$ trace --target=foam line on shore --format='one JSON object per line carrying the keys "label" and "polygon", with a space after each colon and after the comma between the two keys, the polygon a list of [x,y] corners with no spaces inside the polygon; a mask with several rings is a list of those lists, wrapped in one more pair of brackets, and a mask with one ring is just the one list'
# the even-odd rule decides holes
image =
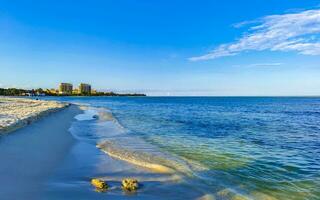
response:
{"label": "foam line on shore", "polygon": [[[151,177],[147,175],[146,176],[140,175],[133,176],[141,182],[173,182],[177,182],[182,180],[182,177],[179,175],[175,174],[171,174],[169,175],[157,177]],[[104,176],[100,178],[106,181],[114,181],[121,182],[123,180],[123,176]]]}
{"label": "foam line on shore", "polygon": [[136,153],[125,149],[117,148],[110,142],[105,141],[104,143],[100,144],[97,145],[97,147],[110,156],[117,159],[122,160],[135,165],[146,168],[152,171],[159,173],[173,173],[176,171],[175,170],[171,168],[164,165],[159,164],[151,162],[147,162],[147,160],[151,160],[151,157],[147,155],[143,155],[143,153]]}

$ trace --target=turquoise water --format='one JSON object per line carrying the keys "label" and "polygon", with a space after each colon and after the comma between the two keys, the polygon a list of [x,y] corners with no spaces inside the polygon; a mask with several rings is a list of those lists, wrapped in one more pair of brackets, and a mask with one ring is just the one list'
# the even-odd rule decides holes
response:
{"label": "turquoise water", "polygon": [[[97,142],[109,141],[118,148],[126,147],[125,155],[132,149],[131,159],[134,155],[139,162],[144,162],[157,160],[161,163],[186,175],[188,179],[194,180],[192,184],[208,193],[217,194],[228,197],[231,192],[253,199],[320,199],[320,98],[276,98],[234,97],[136,97],[132,98],[120,97],[65,97],[58,100],[80,103],[87,105],[95,111],[103,109],[112,116],[114,126],[102,126],[101,122],[98,127],[91,121],[73,130],[81,138]],[[124,151],[111,149],[119,154]],[[142,156],[137,155],[138,151]],[[91,134],[94,130],[95,134]]]}

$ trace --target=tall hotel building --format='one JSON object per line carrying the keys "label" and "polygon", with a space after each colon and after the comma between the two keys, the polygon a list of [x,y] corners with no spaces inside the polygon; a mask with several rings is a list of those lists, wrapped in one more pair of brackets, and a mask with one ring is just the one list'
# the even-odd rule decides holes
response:
{"label": "tall hotel building", "polygon": [[59,93],[61,94],[65,94],[69,95],[72,94],[73,89],[73,85],[69,83],[60,83],[59,88]]}
{"label": "tall hotel building", "polygon": [[79,86],[79,92],[82,94],[91,94],[91,85],[83,83],[82,82]]}

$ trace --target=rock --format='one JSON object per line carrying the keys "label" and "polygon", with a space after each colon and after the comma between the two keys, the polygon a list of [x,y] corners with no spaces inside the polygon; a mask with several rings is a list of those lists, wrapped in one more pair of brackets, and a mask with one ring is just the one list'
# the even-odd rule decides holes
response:
{"label": "rock", "polygon": [[91,184],[96,187],[97,190],[100,191],[106,190],[108,189],[108,185],[102,180],[98,179],[96,179],[95,178],[91,180]]}
{"label": "rock", "polygon": [[122,188],[127,191],[134,191],[138,189],[139,185],[137,180],[136,179],[126,178],[128,179],[123,179],[122,182]]}

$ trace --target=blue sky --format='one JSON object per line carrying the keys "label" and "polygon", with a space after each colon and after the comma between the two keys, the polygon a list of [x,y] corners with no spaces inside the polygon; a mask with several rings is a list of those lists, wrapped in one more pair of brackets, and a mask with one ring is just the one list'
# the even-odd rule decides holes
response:
{"label": "blue sky", "polygon": [[239,1],[229,0],[220,1],[210,0],[191,1],[170,0],[126,0],[56,1],[36,0],[30,1],[0,0],[0,87],[41,88],[54,88],[61,82],[70,82],[77,86],[80,82],[90,82],[95,89],[102,90],[144,92],[150,95],[275,95],[320,95],[320,0],[243,0]]}

